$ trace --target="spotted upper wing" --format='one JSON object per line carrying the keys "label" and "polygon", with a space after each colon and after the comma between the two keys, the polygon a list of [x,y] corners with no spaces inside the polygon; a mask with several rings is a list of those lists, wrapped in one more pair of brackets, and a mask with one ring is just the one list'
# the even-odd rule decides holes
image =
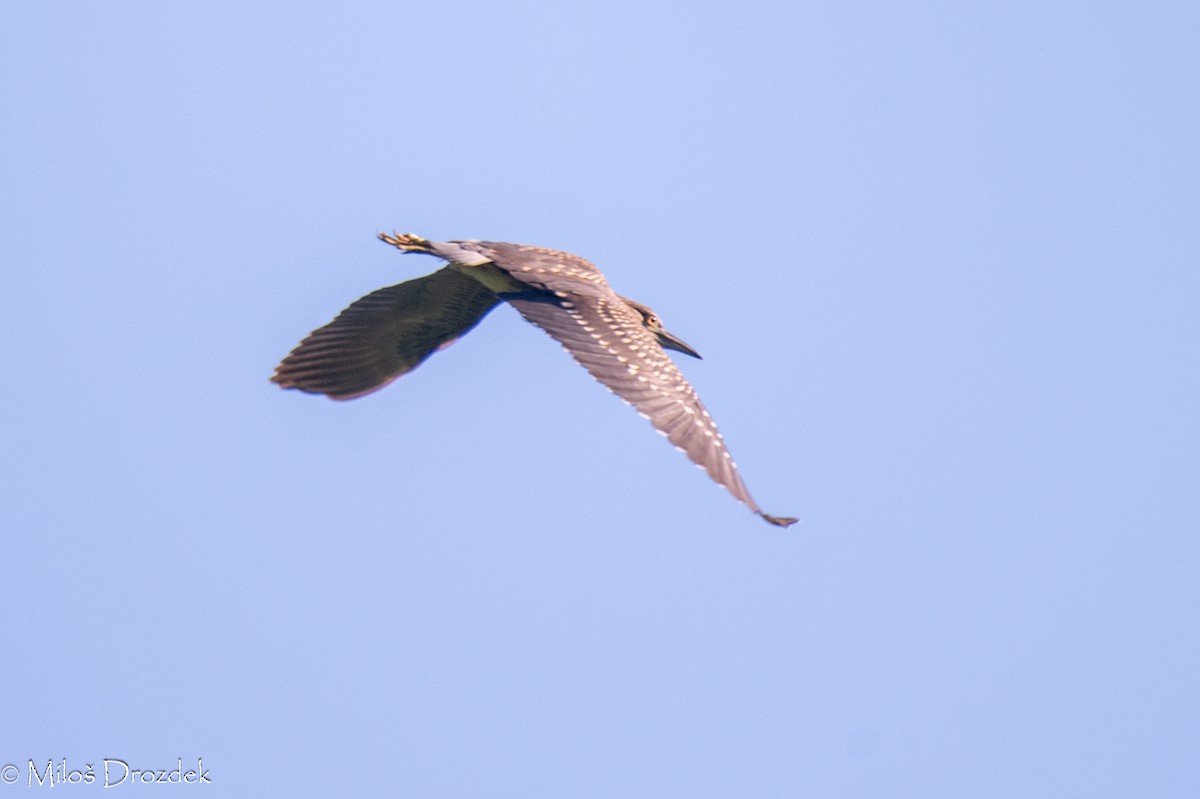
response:
{"label": "spotted upper wing", "polygon": [[744,484],[716,426],[694,390],[667,355],[652,332],[644,326],[642,316],[610,291],[587,285],[572,293],[534,290],[500,295],[526,318],[558,340],[570,354],[598,380],[632,406],[713,479],[768,522],[784,527],[796,519],[769,516],[761,511]]}
{"label": "spotted upper wing", "polygon": [[323,394],[339,400],[353,399],[376,390],[415,368],[434,352],[451,344],[477,324],[500,301],[491,290],[447,267],[429,275],[372,292],[349,306],[330,323],[308,335],[278,366],[271,380],[282,387]]}
{"label": "spotted upper wing", "polygon": [[[534,288],[552,292],[559,290],[569,292],[578,290],[607,292],[611,291],[606,279],[596,266],[582,257],[573,254],[536,246],[488,241],[462,241],[450,243],[459,250],[474,254],[486,259],[513,279]],[[438,255],[454,260],[453,254],[435,251]],[[433,245],[438,248],[447,245]]]}

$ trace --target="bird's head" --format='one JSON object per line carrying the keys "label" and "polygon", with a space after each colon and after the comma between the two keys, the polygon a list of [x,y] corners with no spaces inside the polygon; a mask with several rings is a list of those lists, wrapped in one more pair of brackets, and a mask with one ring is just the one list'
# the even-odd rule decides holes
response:
{"label": "bird's head", "polygon": [[664,327],[659,317],[652,309],[645,305],[625,297],[619,298],[641,316],[645,327],[655,335],[661,346],[665,348],[680,352],[698,359],[702,359],[701,355],[691,347],[680,339],[667,331]]}

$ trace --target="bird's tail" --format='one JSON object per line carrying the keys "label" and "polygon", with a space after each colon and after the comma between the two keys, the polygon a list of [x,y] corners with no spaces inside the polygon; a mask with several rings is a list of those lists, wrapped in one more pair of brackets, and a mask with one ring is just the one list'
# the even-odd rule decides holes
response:
{"label": "bird's tail", "polygon": [[391,235],[381,232],[377,235],[382,241],[406,252],[417,252],[429,254],[435,254],[432,243],[425,239],[414,234],[401,234],[395,233]]}

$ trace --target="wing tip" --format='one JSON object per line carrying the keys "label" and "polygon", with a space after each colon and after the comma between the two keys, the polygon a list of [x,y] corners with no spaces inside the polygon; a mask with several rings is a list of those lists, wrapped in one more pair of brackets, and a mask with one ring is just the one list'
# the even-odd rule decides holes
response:
{"label": "wing tip", "polygon": [[762,517],[767,522],[775,526],[786,528],[800,521],[795,517],[782,517],[774,516],[758,511],[758,515]]}
{"label": "wing tip", "polygon": [[317,379],[306,380],[290,373],[278,372],[270,377],[270,382],[282,389],[299,391],[306,394],[321,395],[340,402],[356,399],[375,392],[392,382],[395,377],[377,381],[355,381],[339,384]]}

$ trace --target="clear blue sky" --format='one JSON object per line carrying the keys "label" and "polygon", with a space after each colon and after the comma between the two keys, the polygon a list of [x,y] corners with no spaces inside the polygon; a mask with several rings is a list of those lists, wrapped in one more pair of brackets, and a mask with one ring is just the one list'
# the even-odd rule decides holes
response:
{"label": "clear blue sky", "polygon": [[[203,757],[212,796],[979,797],[1200,796],[1200,322],[1200,11],[1195,3],[427,3],[17,2],[0,9],[0,230],[4,243],[2,422],[0,760],[21,773],[0,795],[24,795],[28,760],[170,768]],[[348,404],[276,389],[267,379],[281,355],[357,296],[437,267],[375,241],[379,229],[547,245],[585,255],[706,357],[680,363],[719,423],[751,489],[767,511],[804,519],[785,532],[756,520],[509,308],[384,392]]]}

